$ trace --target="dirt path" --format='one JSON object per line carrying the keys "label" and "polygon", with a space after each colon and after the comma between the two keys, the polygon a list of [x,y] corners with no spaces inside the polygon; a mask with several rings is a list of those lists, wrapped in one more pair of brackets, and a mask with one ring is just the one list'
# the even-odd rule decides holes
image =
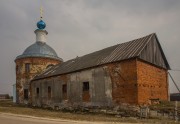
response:
{"label": "dirt path", "polygon": [[30,116],[18,115],[14,114],[0,113],[0,122],[3,124],[129,124],[127,123],[121,123],[113,122],[115,123],[111,122],[95,122],[81,121],[64,120],[62,119],[52,119],[46,118],[36,117]]}

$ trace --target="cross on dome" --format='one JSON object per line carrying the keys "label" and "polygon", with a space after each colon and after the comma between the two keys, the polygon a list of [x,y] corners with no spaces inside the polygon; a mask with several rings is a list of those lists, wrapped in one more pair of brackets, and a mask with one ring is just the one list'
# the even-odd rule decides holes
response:
{"label": "cross on dome", "polygon": [[45,29],[46,25],[46,23],[42,20],[43,16],[43,7],[41,5],[40,10],[40,21],[37,22],[37,25],[38,29],[42,29],[41,30]]}
{"label": "cross on dome", "polygon": [[41,18],[40,16],[41,20],[43,17],[43,7],[41,5],[40,10],[40,14]]}

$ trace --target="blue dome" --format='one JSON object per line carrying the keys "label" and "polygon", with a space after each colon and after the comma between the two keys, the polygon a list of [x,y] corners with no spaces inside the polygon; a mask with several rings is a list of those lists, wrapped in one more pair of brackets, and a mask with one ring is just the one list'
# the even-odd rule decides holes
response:
{"label": "blue dome", "polygon": [[55,50],[45,43],[41,42],[37,41],[39,42],[37,42],[33,44],[27,48],[26,49],[23,53],[23,54],[17,57],[16,59],[31,57],[42,57],[55,59],[63,61],[62,60],[62,59],[58,57],[55,51]]}
{"label": "blue dome", "polygon": [[41,21],[37,22],[37,27],[40,29],[44,29],[46,26],[45,22],[43,20],[39,20]]}

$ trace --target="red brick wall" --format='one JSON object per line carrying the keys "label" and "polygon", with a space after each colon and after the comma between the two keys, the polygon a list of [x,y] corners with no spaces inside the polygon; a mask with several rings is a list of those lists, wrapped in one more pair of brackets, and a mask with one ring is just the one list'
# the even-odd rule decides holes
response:
{"label": "red brick wall", "polygon": [[136,104],[137,102],[137,80],[136,63],[136,59],[132,59],[134,60],[128,60],[117,63],[113,63],[108,65],[109,70],[111,78],[112,84],[112,95],[113,103],[117,104],[121,103],[125,103]]}
{"label": "red brick wall", "polygon": [[83,102],[90,102],[90,96],[89,91],[83,91],[82,98]]}
{"label": "red brick wall", "polygon": [[167,74],[167,70],[163,69],[157,67],[146,63],[139,60],[137,60],[137,73],[138,81],[138,103],[141,104],[147,104],[149,101],[149,99],[155,99],[168,100],[168,83]]}
{"label": "red brick wall", "polygon": [[118,63],[113,63],[108,65],[109,72],[111,77],[112,85],[112,96],[113,102],[117,104],[120,103],[141,104],[149,104],[151,99],[169,100],[168,99],[168,81],[167,70],[160,68],[142,61],[134,59],[130,60],[126,60]]}
{"label": "red brick wall", "polygon": [[[19,103],[23,103],[24,101],[24,91],[23,87],[26,85],[29,85],[30,80],[37,74],[41,73],[44,69],[46,69],[47,66],[51,64],[55,65],[61,62],[58,60],[46,58],[37,58],[39,57],[35,58],[34,57],[32,58],[31,57],[27,58],[18,59],[14,62],[16,62],[16,86],[17,98],[18,96],[17,101]],[[28,73],[25,72],[25,63],[29,63],[30,65],[30,72]],[[17,71],[17,68],[19,68],[19,71]]]}

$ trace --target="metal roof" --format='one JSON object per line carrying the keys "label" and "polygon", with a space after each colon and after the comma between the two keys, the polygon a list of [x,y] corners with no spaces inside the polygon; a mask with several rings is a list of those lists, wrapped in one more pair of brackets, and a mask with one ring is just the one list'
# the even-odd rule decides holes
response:
{"label": "metal roof", "polygon": [[[150,41],[154,41],[154,39],[158,40],[155,33],[154,33],[144,37],[127,42],[113,46],[85,55],[81,57],[78,57],[73,59],[54,66],[46,70],[41,74],[36,76],[34,79],[34,80],[43,78],[51,76],[69,73],[80,70],[85,69],[92,67],[98,66],[103,64],[115,62],[137,57],[140,58],[141,53]],[[170,68],[168,63],[166,59],[162,50],[161,46],[159,46],[160,48],[160,54],[162,54],[163,60],[164,60],[162,65],[166,65],[164,66],[161,67],[163,68],[169,69]],[[162,66],[157,64],[159,63],[153,63],[151,64],[155,64],[158,66]]]}
{"label": "metal roof", "polygon": [[54,49],[50,47],[50,46],[43,42],[38,41],[36,42],[27,48],[26,49],[23,53],[23,54],[15,58],[18,59],[30,57],[43,57],[55,59],[63,61],[62,60],[62,59],[58,57]]}

